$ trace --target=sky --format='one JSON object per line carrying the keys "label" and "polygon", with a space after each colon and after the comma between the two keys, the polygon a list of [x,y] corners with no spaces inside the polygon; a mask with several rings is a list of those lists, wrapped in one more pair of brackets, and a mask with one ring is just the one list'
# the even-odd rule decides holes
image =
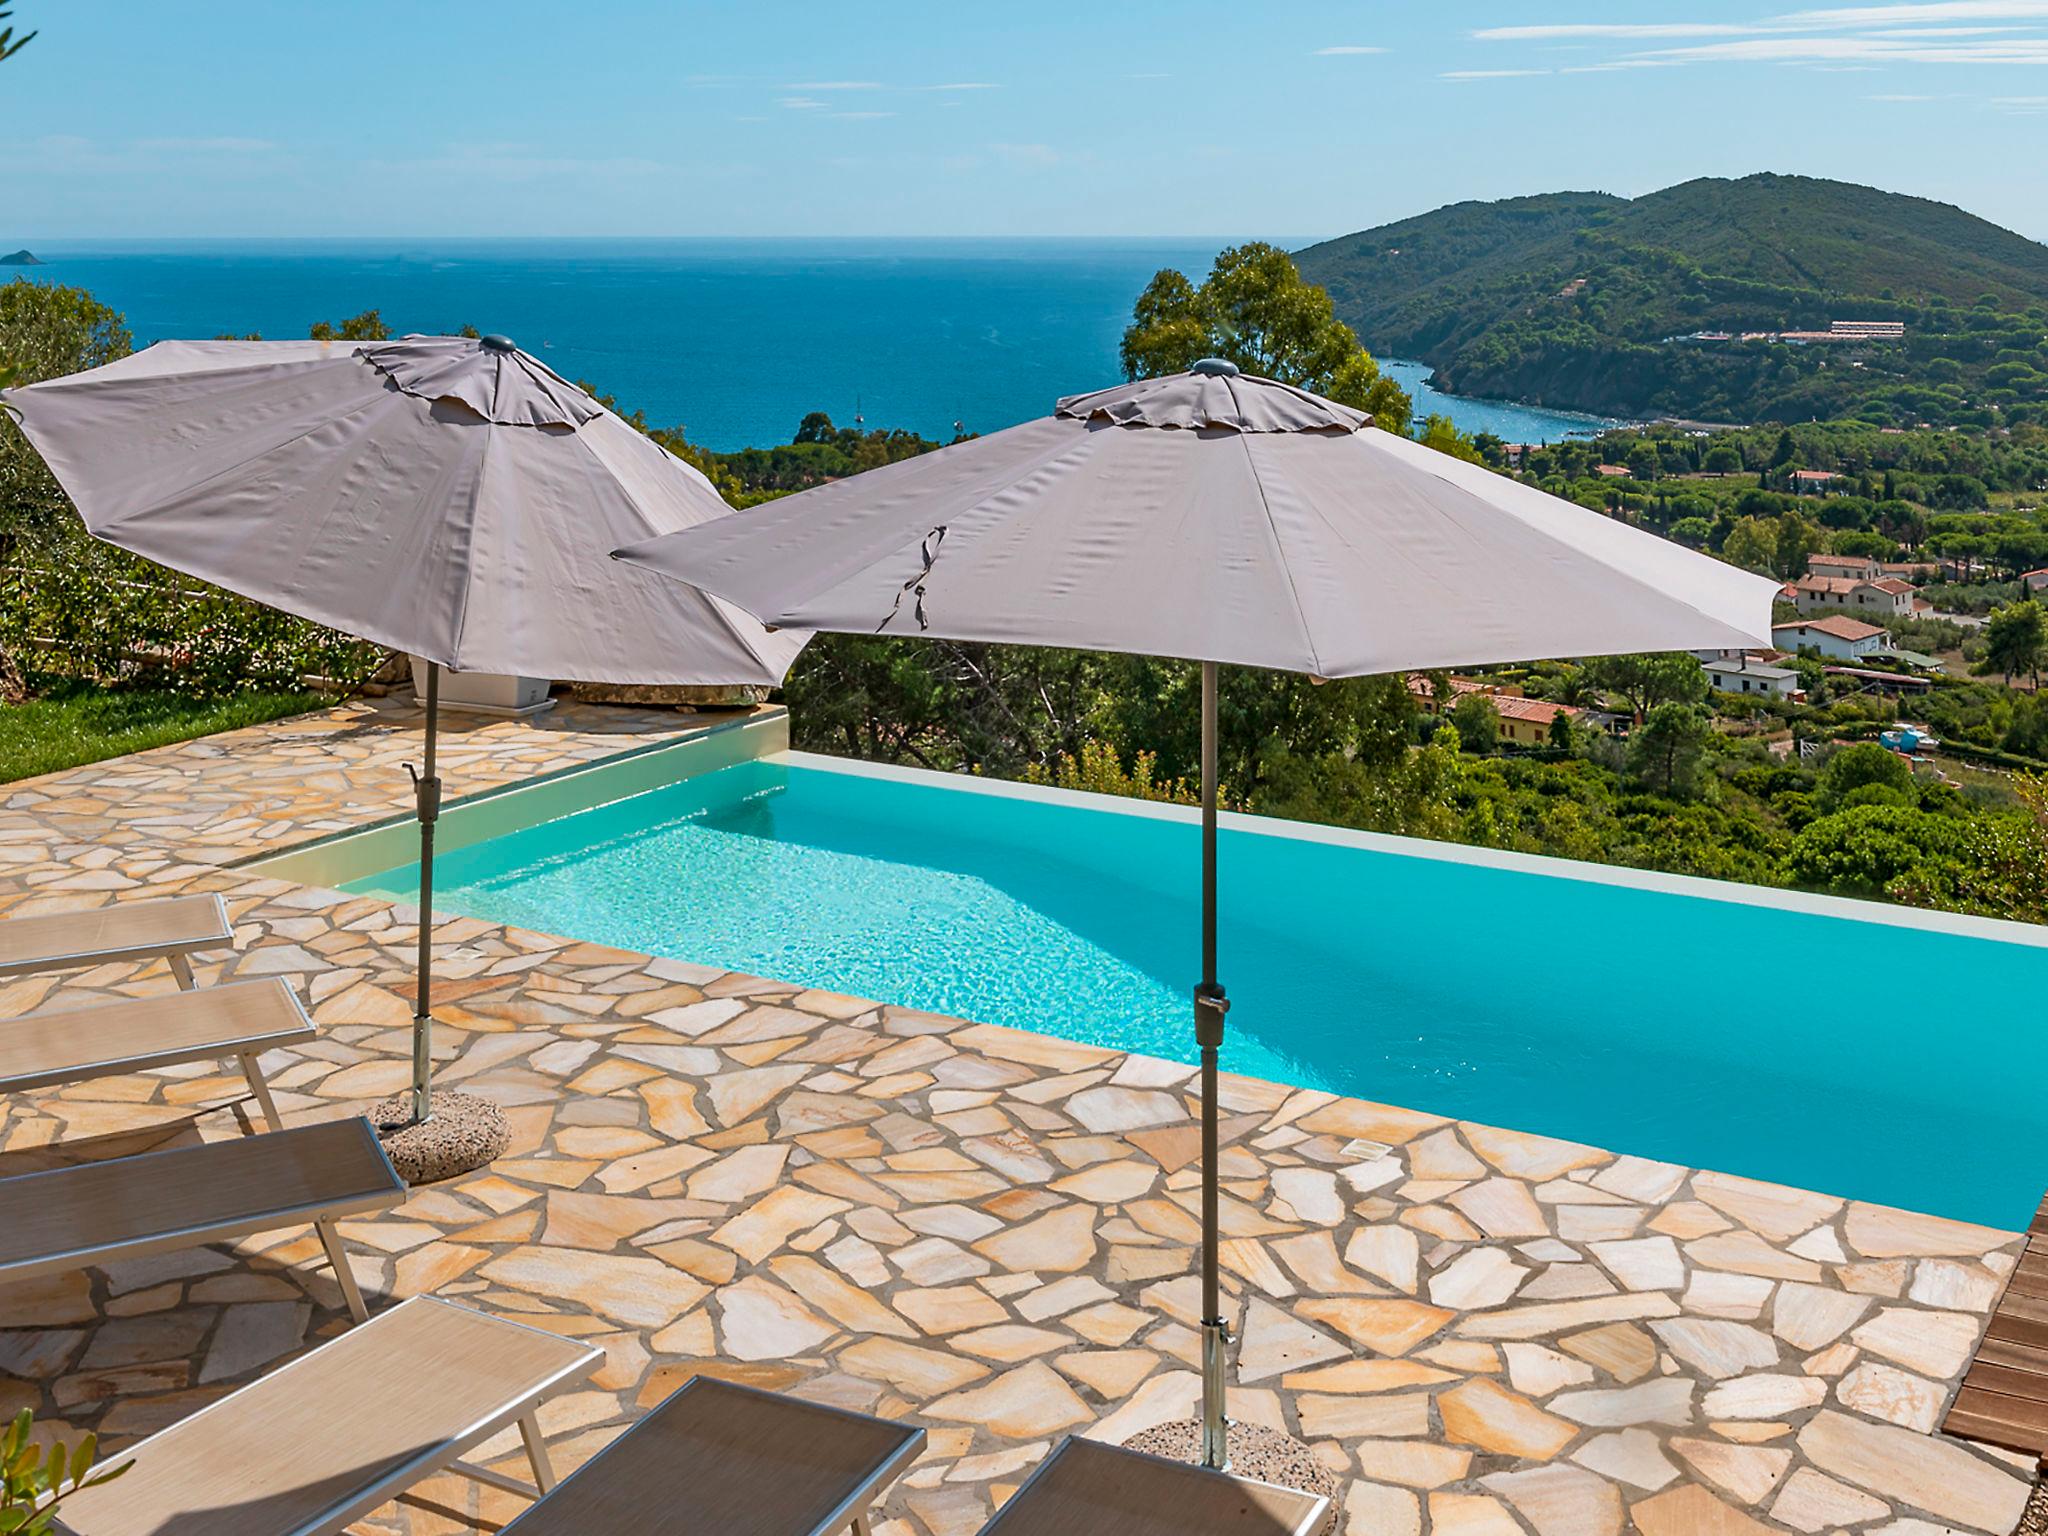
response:
{"label": "sky", "polygon": [[1953,203],[2041,240],[2048,228],[2048,0],[1950,0],[1786,11],[1781,0],[1548,0],[1538,3],[1206,0],[1070,5],[911,0],[697,4],[636,0],[297,3],[293,0],[13,0],[13,26],[40,34],[0,70],[0,250],[38,240],[376,236],[993,235],[1261,236],[1296,240],[1351,231],[1454,202],[1568,189],[1636,195],[1691,178],[1779,171],[1854,180]]}

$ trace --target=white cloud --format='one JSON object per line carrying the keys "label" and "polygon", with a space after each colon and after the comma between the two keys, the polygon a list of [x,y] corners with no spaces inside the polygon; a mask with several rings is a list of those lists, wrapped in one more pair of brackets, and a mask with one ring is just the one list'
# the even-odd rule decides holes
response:
{"label": "white cloud", "polygon": [[2048,65],[2048,38],[2023,38],[2000,42],[1915,44],[1869,37],[1752,37],[1743,40],[1653,51],[1655,56],[1689,61],[1926,63],[1984,65],[1997,64]]}
{"label": "white cloud", "polygon": [[1003,88],[998,82],[976,81],[965,81],[922,86],[912,88],[929,92],[956,92],[994,90]]}
{"label": "white cloud", "polygon": [[784,109],[803,111],[825,109],[826,103],[811,97],[783,97],[776,103]]}
{"label": "white cloud", "polygon": [[1585,45],[1603,42],[1665,45],[1620,53],[1608,63],[1577,66],[1559,72],[1584,73],[1639,64],[1728,62],[1797,65],[1832,71],[1892,65],[2048,65],[2048,0],[1907,0],[1903,3],[1819,8],[1768,14],[1750,22],[1696,21],[1553,23],[1492,27],[1471,34],[1479,41]]}
{"label": "white cloud", "polygon": [[1757,29],[1748,26],[1704,23],[1647,23],[1643,24],[1563,24],[1508,26],[1482,29],[1471,34],[1476,39],[1490,41],[1547,41],[1593,39],[1645,39],[1747,35]]}
{"label": "white cloud", "polygon": [[1490,79],[1520,78],[1551,75],[1552,71],[1548,69],[1487,69],[1483,70],[1465,70],[1445,72],[1438,77],[1446,80],[1465,81]]}
{"label": "white cloud", "polygon": [[988,146],[991,153],[1010,164],[1023,167],[1044,168],[1059,164],[1064,157],[1053,146],[1042,143],[993,143]]}
{"label": "white cloud", "polygon": [[1624,71],[1653,68],[1679,67],[1679,61],[1638,57],[1607,61],[1595,64],[1560,67],[1557,72],[1561,74],[1579,74]]}
{"label": "white cloud", "polygon": [[236,137],[203,137],[195,138],[168,137],[143,139],[136,142],[136,149],[153,152],[214,154],[263,153],[275,150],[278,146],[270,140]]}
{"label": "white cloud", "polygon": [[883,88],[881,82],[869,81],[841,81],[791,83],[783,88],[793,92],[833,92],[878,90]]}
{"label": "white cloud", "polygon": [[1333,45],[1320,48],[1314,51],[1315,57],[1370,55],[1383,54],[1387,51],[1384,47],[1367,45]]}
{"label": "white cloud", "polygon": [[827,114],[832,118],[838,120],[863,121],[897,117],[895,111],[839,111]]}
{"label": "white cloud", "polygon": [[1789,13],[1773,18],[1770,25],[1783,29],[1838,28],[1864,28],[1953,21],[2048,20],[2048,0],[1933,0],[1929,3],[1910,3],[1808,10]]}

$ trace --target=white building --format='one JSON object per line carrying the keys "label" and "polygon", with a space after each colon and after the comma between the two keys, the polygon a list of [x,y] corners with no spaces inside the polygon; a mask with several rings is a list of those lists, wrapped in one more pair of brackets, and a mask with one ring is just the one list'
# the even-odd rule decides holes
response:
{"label": "white building", "polygon": [[1880,618],[1911,615],[1916,609],[1915,589],[1910,583],[1889,577],[1872,580],[1830,575],[1808,575],[1796,583],[1792,596],[1801,614],[1847,612],[1872,615]]}
{"label": "white building", "polygon": [[1703,667],[1713,688],[1723,693],[1782,699],[1790,699],[1800,690],[1799,676],[1796,670],[1760,661],[1746,655],[1705,662]]}
{"label": "white building", "polygon": [[1841,661],[1856,661],[1887,647],[1887,632],[1883,627],[1837,614],[1773,626],[1773,642],[1778,648],[1788,651],[1811,649],[1826,657]]}

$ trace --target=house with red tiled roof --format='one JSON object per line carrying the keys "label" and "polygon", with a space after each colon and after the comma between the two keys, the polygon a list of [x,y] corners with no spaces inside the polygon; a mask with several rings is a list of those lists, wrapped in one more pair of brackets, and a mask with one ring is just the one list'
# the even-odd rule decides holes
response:
{"label": "house with red tiled roof", "polygon": [[1793,584],[1792,599],[1802,614],[1848,611],[1880,618],[1909,615],[1916,610],[1915,591],[1911,583],[1892,577],[1881,577],[1873,580],[1850,576],[1810,574]]}
{"label": "house with red tiled roof", "polygon": [[1865,580],[1876,580],[1885,574],[1878,561],[1870,557],[1819,553],[1808,556],[1807,571],[1808,575]]}
{"label": "house with red tiled roof", "polygon": [[1774,644],[1785,651],[1809,649],[1836,660],[1854,661],[1886,647],[1888,636],[1884,627],[1839,614],[1831,614],[1821,617],[1775,625],[1772,632]]}
{"label": "house with red tiled roof", "polygon": [[[1451,677],[1452,704],[1470,693],[1487,697],[1498,715],[1500,740],[1519,745],[1548,745],[1556,719],[1561,715],[1577,723],[1584,712],[1575,707],[1527,697],[1504,690],[1497,685],[1464,678]],[[1441,711],[1433,681],[1424,673],[1409,674],[1406,686],[1425,712],[1433,714]]]}
{"label": "house with red tiled roof", "polygon": [[2028,591],[2037,593],[2048,592],[2048,566],[2023,573],[2020,579]]}

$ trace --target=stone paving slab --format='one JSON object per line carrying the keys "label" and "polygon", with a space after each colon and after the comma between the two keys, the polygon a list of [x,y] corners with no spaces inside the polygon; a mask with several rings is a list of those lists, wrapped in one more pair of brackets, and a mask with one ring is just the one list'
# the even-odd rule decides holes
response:
{"label": "stone paving slab", "polygon": [[[576,1466],[692,1373],[709,1372],[927,1424],[931,1449],[885,1503],[879,1536],[970,1533],[1065,1432],[1115,1439],[1192,1410],[1197,1389],[1195,1101],[1188,1067],[464,919],[436,923],[440,1079],[503,1104],[515,1142],[501,1162],[345,1228],[364,1288],[381,1299],[433,1291],[604,1345],[608,1361],[590,1385],[542,1411],[560,1466]],[[1350,1529],[1380,1536],[1666,1536],[1759,1531],[2008,1532],[2026,1504],[2032,1464],[1934,1432],[2021,1246],[2015,1235],[1271,1083],[1231,1078],[1225,1084],[1224,1262],[1236,1326],[1234,1412],[1306,1437],[1343,1482]],[[237,926],[239,953],[201,968],[201,981],[283,974],[303,991],[322,1037],[264,1063],[288,1119],[348,1114],[407,1080],[413,911],[223,868],[229,860],[391,814],[415,740],[404,710],[358,705],[0,789],[0,914],[182,891],[221,891]],[[290,1232],[0,1290],[0,1404],[124,1441],[171,1421],[346,1324],[310,1233]],[[201,1065],[0,1102],[0,1173],[181,1140],[238,1134],[228,1069]],[[468,731],[447,755],[452,793],[602,756],[691,722],[654,712],[583,709]],[[517,1511],[511,1498],[443,1477],[359,1529],[417,1536],[490,1527]],[[0,1013],[169,989],[162,966],[122,966],[0,985]]]}

